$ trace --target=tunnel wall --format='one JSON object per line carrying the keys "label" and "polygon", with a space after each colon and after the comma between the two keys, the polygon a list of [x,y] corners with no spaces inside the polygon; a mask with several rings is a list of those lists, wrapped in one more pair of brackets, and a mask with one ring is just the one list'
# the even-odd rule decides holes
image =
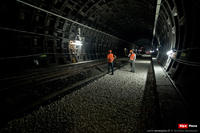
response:
{"label": "tunnel wall", "polygon": [[[200,21],[198,13],[200,8],[200,2],[193,0],[189,1],[185,0],[166,0],[162,2],[156,30],[156,40],[158,40],[157,46],[159,49],[158,60],[164,67],[166,71],[171,77],[175,83],[180,89],[184,96],[192,103],[196,101],[197,97],[197,86],[199,86],[198,82],[199,82],[197,77],[200,73],[200,54],[199,52],[200,48],[199,41]],[[165,54],[170,50],[173,50],[173,53],[169,55]]]}
{"label": "tunnel wall", "polygon": [[[1,16],[5,19],[0,22],[1,46],[1,59],[1,64],[4,68],[4,70],[9,68],[12,72],[13,69],[19,70],[36,67],[45,66],[65,64],[75,62],[92,60],[105,58],[108,50],[112,49],[114,54],[115,54],[119,57],[124,55],[124,47],[128,48],[128,42],[106,33],[87,26],[77,22],[78,18],[71,21],[70,19],[64,17],[55,8],[53,12],[57,14],[56,15],[34,8],[19,2],[9,2],[5,0],[1,2]],[[81,40],[83,44],[82,46],[76,46],[75,51],[70,51],[69,42],[71,40],[77,40],[77,39]]]}

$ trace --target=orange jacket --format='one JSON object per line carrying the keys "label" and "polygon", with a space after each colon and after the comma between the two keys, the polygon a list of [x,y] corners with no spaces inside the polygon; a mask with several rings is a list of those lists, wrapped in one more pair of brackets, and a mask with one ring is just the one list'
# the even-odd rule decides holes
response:
{"label": "orange jacket", "polygon": [[112,63],[114,60],[114,55],[111,53],[110,52],[107,56],[107,59],[109,63]]}
{"label": "orange jacket", "polygon": [[132,53],[130,56],[130,60],[135,60],[135,53]]}

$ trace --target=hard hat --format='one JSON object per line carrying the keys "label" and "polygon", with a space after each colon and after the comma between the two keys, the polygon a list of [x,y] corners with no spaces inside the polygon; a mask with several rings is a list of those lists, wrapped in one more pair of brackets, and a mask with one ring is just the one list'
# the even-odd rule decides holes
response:
{"label": "hard hat", "polygon": [[112,50],[108,50],[108,52],[112,52]]}

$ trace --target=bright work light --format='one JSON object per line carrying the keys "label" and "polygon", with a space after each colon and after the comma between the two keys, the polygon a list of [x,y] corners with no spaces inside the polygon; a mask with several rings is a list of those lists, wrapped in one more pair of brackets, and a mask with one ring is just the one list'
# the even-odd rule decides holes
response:
{"label": "bright work light", "polygon": [[82,46],[83,45],[81,41],[77,40],[75,40],[75,45],[80,46]]}
{"label": "bright work light", "polygon": [[173,50],[170,50],[166,53],[169,57],[173,52]]}

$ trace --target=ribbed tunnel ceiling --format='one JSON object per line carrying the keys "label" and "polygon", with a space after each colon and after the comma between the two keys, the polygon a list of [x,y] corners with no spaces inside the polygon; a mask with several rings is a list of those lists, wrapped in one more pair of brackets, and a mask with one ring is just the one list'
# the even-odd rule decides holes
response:
{"label": "ribbed tunnel ceiling", "polygon": [[79,22],[97,29],[111,34],[128,41],[133,42],[141,38],[146,38],[151,39],[153,30],[156,4],[156,0],[99,0],[39,0],[35,1],[29,0],[24,0],[24,1],[50,11]]}

